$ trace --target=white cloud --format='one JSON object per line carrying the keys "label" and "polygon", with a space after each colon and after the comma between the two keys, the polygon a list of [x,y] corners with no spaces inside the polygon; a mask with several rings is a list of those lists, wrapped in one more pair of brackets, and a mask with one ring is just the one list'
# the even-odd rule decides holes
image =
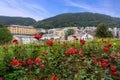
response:
{"label": "white cloud", "polygon": [[80,4],[76,2],[74,2],[70,0],[65,0],[66,4],[69,6],[71,6],[81,8],[88,10],[90,10],[90,6],[89,6],[85,4]]}
{"label": "white cloud", "polygon": [[51,15],[48,11],[41,6],[33,3],[28,3],[24,1],[26,0],[0,0],[0,15],[9,16],[18,16],[27,17],[31,17],[37,20],[40,20],[45,18],[49,16],[50,15]]}

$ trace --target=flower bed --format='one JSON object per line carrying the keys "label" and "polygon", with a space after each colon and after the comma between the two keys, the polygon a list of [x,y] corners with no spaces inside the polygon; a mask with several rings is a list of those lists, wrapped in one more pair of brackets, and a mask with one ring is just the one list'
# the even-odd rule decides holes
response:
{"label": "flower bed", "polygon": [[44,46],[43,44],[39,45],[37,44],[19,45],[1,46],[0,51],[0,76],[6,80],[53,80],[120,80],[120,45],[114,42],[120,42],[119,40],[111,40],[99,39],[91,41],[80,40],[76,40],[73,42],[64,42],[49,40],[44,43]]}

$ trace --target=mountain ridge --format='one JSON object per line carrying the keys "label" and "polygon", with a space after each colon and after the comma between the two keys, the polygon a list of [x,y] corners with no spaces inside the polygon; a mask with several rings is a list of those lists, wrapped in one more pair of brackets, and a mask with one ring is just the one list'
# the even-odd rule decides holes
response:
{"label": "mountain ridge", "polygon": [[0,16],[0,23],[4,24],[5,25],[13,25],[11,24],[18,25],[29,26],[31,25],[35,27],[36,28],[43,28],[47,29],[54,28],[71,27],[81,27],[92,26],[96,26],[100,23],[105,23],[110,27],[120,27],[120,18],[116,17],[112,17],[108,15],[96,13],[86,12],[79,12],[77,13],[65,13],[61,14],[51,17],[49,17],[49,18],[37,21],[32,18],[28,17],[20,17],[4,16]]}
{"label": "mountain ridge", "polygon": [[1,23],[7,26],[8,25],[14,25],[12,24],[17,25],[21,25],[25,26],[34,25],[36,22],[37,21],[32,18],[28,17],[19,17],[5,16],[0,16],[0,23]]}
{"label": "mountain ridge", "polygon": [[34,26],[36,27],[43,28],[47,28],[45,29],[50,28],[56,28],[65,27],[74,26],[81,27],[92,26],[96,26],[100,23],[104,23],[108,24],[109,27],[120,27],[120,18],[114,17],[112,17],[108,15],[96,13],[86,12],[83,12],[79,13],[65,13],[54,16],[43,20],[38,21]]}

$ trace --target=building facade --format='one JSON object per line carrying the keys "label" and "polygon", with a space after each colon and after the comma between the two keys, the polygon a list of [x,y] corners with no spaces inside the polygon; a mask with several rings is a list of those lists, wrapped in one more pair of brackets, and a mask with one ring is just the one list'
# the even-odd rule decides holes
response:
{"label": "building facade", "polygon": [[37,32],[36,29],[31,26],[25,26],[15,25],[11,25],[7,27],[10,32],[14,35],[14,34],[17,35],[15,34],[22,35],[32,35],[36,33]]}
{"label": "building facade", "polygon": [[65,34],[65,31],[61,29],[60,30],[56,30],[54,33],[61,38],[64,38]]}

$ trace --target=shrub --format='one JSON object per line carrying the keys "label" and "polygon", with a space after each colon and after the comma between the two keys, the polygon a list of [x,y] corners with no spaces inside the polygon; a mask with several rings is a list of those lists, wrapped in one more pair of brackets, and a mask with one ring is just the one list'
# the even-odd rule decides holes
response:
{"label": "shrub", "polygon": [[52,46],[48,45],[48,41],[44,42],[47,44],[36,44],[21,45],[5,46],[1,48],[1,49],[3,57],[1,57],[1,61],[0,63],[1,65],[0,70],[2,70],[2,72],[0,72],[0,75],[4,76],[6,80],[17,80],[15,79],[24,80],[34,80],[32,79],[41,80],[47,80],[45,79],[52,80],[57,80],[55,79],[64,80],[110,80],[119,80],[120,78],[120,49],[119,51],[120,45],[118,44],[114,44],[115,41],[111,40],[101,39],[99,40],[88,41],[82,40],[75,40],[75,42],[58,42],[52,41]]}
{"label": "shrub", "polygon": [[8,29],[4,26],[1,24],[0,25],[0,44],[4,44],[11,41],[12,40],[12,36]]}

